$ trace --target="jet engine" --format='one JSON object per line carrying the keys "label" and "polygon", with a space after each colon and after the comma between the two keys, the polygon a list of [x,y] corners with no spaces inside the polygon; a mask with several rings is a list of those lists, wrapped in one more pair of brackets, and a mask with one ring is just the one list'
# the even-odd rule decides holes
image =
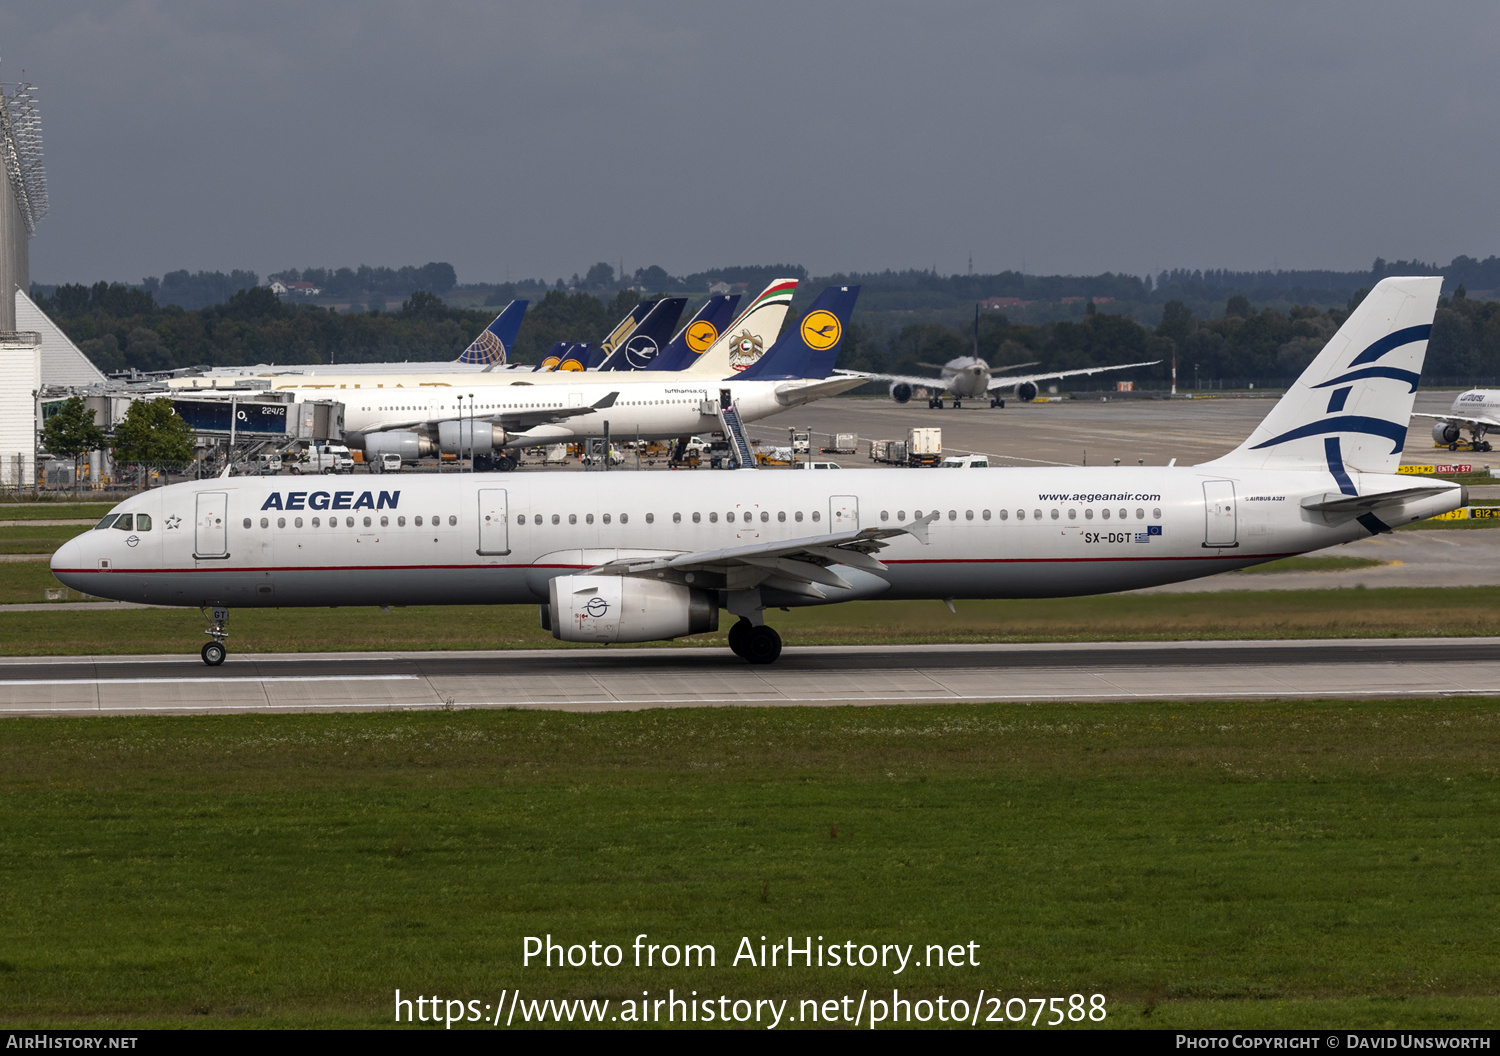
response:
{"label": "jet engine", "polygon": [[487,455],[496,449],[505,446],[505,430],[496,428],[487,422],[463,419],[438,422],[439,446],[442,453],[463,456],[472,453],[476,455]]}
{"label": "jet engine", "polygon": [[896,403],[903,404],[909,402],[912,396],[912,386],[903,382],[895,382],[890,387],[890,396]]}
{"label": "jet engine", "polygon": [[716,592],[663,581],[618,576],[582,575],[553,578],[550,582],[550,605],[542,608],[542,625],[559,640],[579,642],[642,642],[664,640],[717,630],[719,613]]}
{"label": "jet engine", "polygon": [[378,463],[382,455],[389,453],[397,454],[405,461],[413,461],[419,458],[432,456],[437,453],[437,447],[428,437],[411,431],[392,430],[366,434],[363,440],[367,462]]}
{"label": "jet engine", "polygon": [[1035,399],[1038,394],[1038,388],[1034,383],[1026,382],[1017,386],[1016,391],[1016,395],[1018,399],[1024,402],[1029,402]]}
{"label": "jet engine", "polygon": [[1435,442],[1445,446],[1459,442],[1461,435],[1461,430],[1456,424],[1449,422],[1436,422],[1432,428],[1432,437]]}

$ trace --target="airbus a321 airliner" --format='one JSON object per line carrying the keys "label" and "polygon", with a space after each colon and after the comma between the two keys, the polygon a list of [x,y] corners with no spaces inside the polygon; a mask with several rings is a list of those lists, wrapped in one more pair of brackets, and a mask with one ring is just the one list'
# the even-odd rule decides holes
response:
{"label": "airbus a321 airliner", "polygon": [[707,473],[553,473],[401,477],[399,483],[319,486],[252,476],[178,484],[133,497],[55,553],[51,569],[65,585],[96,596],[212,610],[203,657],[211,666],[223,663],[230,607],[535,603],[555,638],[578,642],[646,642],[717,630],[721,608],[738,618],[730,632],[730,648],[752,663],[771,663],[781,653],[780,637],[764,621],[765,610],[864,599],[1016,598],[1097,594],[1195,578],[1343,543],[1454,509],[1467,501],[1461,486],[1395,475],[1442,280],[1423,277],[1383,279],[1245,442],[1222,458],[1193,467],[995,469],[976,485],[973,475],[886,468],[834,474],[747,470]]}

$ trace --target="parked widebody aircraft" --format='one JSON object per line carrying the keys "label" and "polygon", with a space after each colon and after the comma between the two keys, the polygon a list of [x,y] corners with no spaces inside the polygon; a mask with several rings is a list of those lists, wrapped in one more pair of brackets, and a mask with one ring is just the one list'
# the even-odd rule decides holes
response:
{"label": "parked widebody aircraft", "polygon": [[[862,379],[830,376],[859,287],[831,287],[815,300],[802,324],[784,334],[756,364],[723,379],[674,372],[575,374],[566,388],[533,386],[513,379],[456,386],[343,390],[345,440],[372,460],[390,452],[410,461],[437,453],[472,454],[479,469],[515,468],[517,448],[611,435],[643,439],[670,439],[720,429],[719,408],[733,406],[744,423],[857,387]],[[816,317],[833,329],[827,334],[811,332],[807,319]]]}
{"label": "parked widebody aircraft", "polygon": [[[1014,389],[1017,398],[1027,403],[1038,396],[1038,383],[1063,378],[1151,366],[1161,361],[1153,361],[1044,373],[1021,375],[995,376],[987,362],[975,355],[951,360],[940,368],[940,376],[935,378],[871,373],[858,373],[867,380],[889,382],[891,399],[903,404],[911,400],[914,389],[923,388],[937,394],[928,396],[928,408],[943,409],[945,397],[951,397],[955,408],[960,408],[964,399],[988,400],[991,407],[1004,407],[1004,399],[996,393],[1002,390]],[[840,371],[853,376],[853,371]]]}
{"label": "parked widebody aircraft", "polygon": [[[1434,442],[1455,451],[1465,443],[1475,452],[1487,452],[1492,450],[1491,442],[1484,438],[1490,430],[1500,430],[1500,390],[1474,389],[1462,393],[1456,398],[1448,414],[1444,415],[1414,413],[1413,417],[1435,420],[1431,430]],[[1469,430],[1469,439],[1465,441],[1462,435],[1464,429]],[[1414,387],[1417,381],[1414,377],[1411,381]]]}
{"label": "parked widebody aircraft", "polygon": [[[981,489],[966,475],[880,468],[834,474],[746,470],[716,473],[552,473],[405,477],[384,486],[294,484],[278,478],[233,477],[174,485],[132,497],[53,555],[52,571],[65,585],[93,596],[212,610],[204,661],[222,663],[232,607],[536,603],[555,637],[574,642],[643,642],[717,630],[720,609],[738,618],[729,635],[731,649],[754,664],[777,658],[781,639],[765,621],[768,610],[860,599],[1022,598],[1098,594],[1184,580],[1345,543],[1463,506],[1462,486],[1395,474],[1440,288],[1437,277],[1381,280],[1247,440],[1227,455],[1195,467],[1006,469],[989,471]],[[834,331],[816,306],[798,327],[819,341]]]}

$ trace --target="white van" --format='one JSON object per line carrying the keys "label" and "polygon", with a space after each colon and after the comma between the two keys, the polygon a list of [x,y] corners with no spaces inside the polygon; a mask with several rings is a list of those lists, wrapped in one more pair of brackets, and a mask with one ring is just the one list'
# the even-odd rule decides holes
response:
{"label": "white van", "polygon": [[988,456],[982,455],[950,456],[944,458],[939,465],[939,468],[989,468]]}
{"label": "white van", "polygon": [[384,473],[399,472],[402,468],[403,463],[400,455],[393,452],[387,452],[382,455],[379,464],[379,472]]}
{"label": "white van", "polygon": [[813,462],[793,462],[793,468],[798,469],[832,469],[836,470],[844,468],[835,462],[823,461],[815,461]]}

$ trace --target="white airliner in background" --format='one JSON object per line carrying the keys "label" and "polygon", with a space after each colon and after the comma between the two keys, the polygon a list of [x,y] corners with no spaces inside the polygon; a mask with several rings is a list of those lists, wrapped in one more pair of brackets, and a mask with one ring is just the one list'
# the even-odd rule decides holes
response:
{"label": "white airliner in background", "polygon": [[[1488,431],[1500,429],[1500,390],[1474,389],[1461,393],[1455,400],[1448,415],[1414,413],[1411,417],[1433,419],[1432,436],[1435,443],[1447,446],[1450,451],[1456,451],[1464,442],[1475,452],[1489,452],[1493,447],[1485,437]],[[1469,429],[1469,441],[1462,440],[1462,429]],[[1411,378],[1411,383],[1414,387],[1417,379]]]}
{"label": "white airliner in background", "polygon": [[890,383],[890,396],[898,403],[904,404],[911,399],[915,388],[925,388],[938,394],[927,398],[929,408],[943,409],[944,396],[951,396],[954,409],[960,408],[963,399],[988,399],[992,408],[1004,406],[1004,399],[994,394],[1001,390],[1014,389],[1018,398],[1024,402],[1035,399],[1038,393],[1037,383],[1044,381],[1151,366],[1161,361],[1154,361],[1024,375],[995,376],[987,362],[976,356],[956,358],[943,365],[938,378],[844,371],[838,373],[861,377],[871,381],[886,381]]}
{"label": "white airliner in background", "polygon": [[[721,608],[739,618],[729,634],[731,649],[754,664],[775,661],[782,643],[764,619],[765,610],[859,599],[1023,598],[1104,593],[1184,580],[1347,542],[1457,508],[1466,501],[1461,486],[1395,474],[1441,281],[1425,278],[1387,278],[1377,285],[1246,441],[1222,458],[1194,467],[995,469],[976,485],[971,475],[884,468],[834,474],[746,470],[712,473],[551,473],[401,477],[398,481],[321,485],[254,476],[177,484],[130,498],[53,555],[52,571],[65,585],[94,596],[213,610],[203,660],[220,664],[230,607],[537,603],[554,636],[575,642],[644,642],[717,630]],[[820,333],[828,324],[812,311],[799,325]]]}

